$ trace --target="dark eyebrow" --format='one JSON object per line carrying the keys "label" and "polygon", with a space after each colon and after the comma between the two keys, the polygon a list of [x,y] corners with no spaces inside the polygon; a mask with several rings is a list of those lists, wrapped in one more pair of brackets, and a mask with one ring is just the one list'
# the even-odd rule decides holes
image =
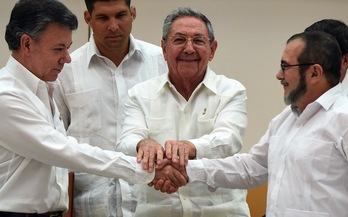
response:
{"label": "dark eyebrow", "polygon": [[281,60],[281,64],[288,65],[290,64],[284,60]]}
{"label": "dark eyebrow", "polygon": [[103,13],[95,14],[95,17],[107,17],[111,16],[111,17],[120,15],[121,14],[128,14],[128,10],[124,9],[126,10],[119,11],[116,13],[111,15]]}

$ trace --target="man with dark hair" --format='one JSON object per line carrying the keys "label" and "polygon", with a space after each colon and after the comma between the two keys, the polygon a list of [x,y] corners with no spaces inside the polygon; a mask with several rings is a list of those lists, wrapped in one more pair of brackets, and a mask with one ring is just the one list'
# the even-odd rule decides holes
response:
{"label": "man with dark hair", "polygon": [[338,43],[339,44],[342,55],[341,66],[341,74],[340,81],[342,82],[345,93],[348,95],[348,79],[344,79],[345,77],[348,66],[348,27],[343,21],[332,19],[324,19],[314,23],[305,29],[305,31],[323,31],[334,36]]}
{"label": "man with dark hair", "polygon": [[[166,72],[167,68],[160,47],[134,38],[131,34],[132,24],[136,16],[136,8],[130,5],[130,0],[85,0],[87,9],[84,13],[84,19],[92,31],[90,40],[71,54],[72,62],[64,67],[59,77],[60,87],[56,93],[55,97],[65,125],[68,135],[73,136],[80,142],[87,142],[91,145],[110,150],[115,150],[115,145],[118,138],[123,120],[124,101],[127,94],[127,90],[137,83]],[[132,216],[137,203],[133,189],[134,187],[123,180],[113,179],[76,171],[74,187],[74,213],[76,217],[83,216],[106,216],[110,217],[121,216]]]}
{"label": "man with dark hair", "polygon": [[[348,198],[348,155],[348,98],[343,94],[340,82],[341,52],[337,41],[330,35],[321,31],[311,31],[293,35],[288,41],[282,56],[280,69],[276,76],[284,90],[284,101],[288,106],[278,115],[270,121],[269,128],[257,144],[253,146],[248,153],[239,154],[223,159],[206,159],[189,161],[186,170],[190,182],[204,182],[212,187],[212,191],[218,187],[235,188],[249,188],[256,187],[264,183],[268,182],[267,203],[267,217],[303,216],[329,216],[342,217],[347,216]],[[161,189],[160,182],[156,182],[155,189]]]}
{"label": "man with dark hair", "polygon": [[[0,70],[0,213],[0,217],[61,217],[68,207],[68,170],[85,172],[112,178],[121,178],[132,183],[147,183],[153,179],[154,175],[151,168],[146,171],[136,162],[136,158],[112,151],[103,150],[84,143],[78,143],[76,139],[65,135],[65,129],[52,95],[57,84],[56,80],[65,63],[70,63],[71,59],[68,50],[72,42],[72,31],[77,28],[77,21],[76,16],[57,0],[20,0],[15,4],[8,24],[6,28],[5,38],[12,53],[5,67]],[[183,185],[186,181],[185,177],[175,175],[178,171],[174,171],[174,180],[180,178]],[[157,170],[155,176],[160,176],[162,172]],[[176,182],[176,187],[181,186],[180,182]]]}
{"label": "man with dark hair", "polygon": [[342,53],[341,74],[340,81],[342,82],[346,74],[346,73],[348,66],[348,26],[343,22],[339,20],[329,19],[324,19],[314,23],[306,28],[305,31],[322,31],[328,33],[334,37],[337,41]]}

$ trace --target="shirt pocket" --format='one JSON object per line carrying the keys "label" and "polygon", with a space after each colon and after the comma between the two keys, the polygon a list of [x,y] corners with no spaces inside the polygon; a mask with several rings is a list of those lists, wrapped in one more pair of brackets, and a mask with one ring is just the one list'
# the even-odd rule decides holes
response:
{"label": "shirt pocket", "polygon": [[214,118],[206,119],[198,119],[197,123],[198,135],[202,136],[203,135],[210,134],[213,130],[214,125],[216,117],[212,117]]}
{"label": "shirt pocket", "polygon": [[146,120],[149,131],[149,138],[150,138],[156,141],[163,146],[166,140],[176,140],[177,138],[176,134],[175,133],[175,124],[176,122],[174,118],[168,117],[162,118],[146,117]]}
{"label": "shirt pocket", "polygon": [[333,147],[332,143],[321,140],[309,139],[301,139],[295,143],[297,143],[296,148],[291,151],[288,156],[291,160],[291,164],[293,165],[292,170],[296,176],[306,181],[318,181],[327,178],[328,172],[330,165],[332,151]]}
{"label": "shirt pocket", "polygon": [[88,137],[90,133],[97,131],[101,128],[101,113],[99,91],[98,89],[87,90],[82,92],[78,92],[71,94],[67,94],[67,98],[70,110],[70,117],[71,121],[70,125],[68,129],[68,133],[73,136],[80,137]]}

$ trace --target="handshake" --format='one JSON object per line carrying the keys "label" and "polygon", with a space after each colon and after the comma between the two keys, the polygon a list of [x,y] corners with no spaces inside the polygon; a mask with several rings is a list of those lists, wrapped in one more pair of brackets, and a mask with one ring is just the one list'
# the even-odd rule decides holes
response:
{"label": "handshake", "polygon": [[194,159],[196,156],[196,149],[194,145],[189,141],[185,141],[167,140],[164,146],[165,148],[155,141],[151,139],[143,139],[138,143],[137,148],[137,162],[142,164],[142,168],[152,173],[155,169],[155,176],[153,180],[148,185],[164,193],[170,194],[176,192],[179,187],[185,186],[188,182],[188,177],[186,172],[185,165],[187,165],[189,159]]}

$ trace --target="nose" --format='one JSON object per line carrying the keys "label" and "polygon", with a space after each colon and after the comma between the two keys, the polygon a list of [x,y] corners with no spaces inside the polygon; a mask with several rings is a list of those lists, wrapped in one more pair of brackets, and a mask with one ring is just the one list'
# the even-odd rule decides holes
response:
{"label": "nose", "polygon": [[118,28],[118,23],[116,19],[112,18],[114,19],[110,19],[108,27],[108,31],[109,29],[110,31],[115,32],[119,27]]}
{"label": "nose", "polygon": [[186,43],[185,46],[184,52],[188,53],[189,54],[193,53],[195,52],[194,45],[191,38],[189,38]]}
{"label": "nose", "polygon": [[284,74],[280,68],[276,74],[276,79],[281,80],[285,79],[284,78]]}
{"label": "nose", "polygon": [[69,63],[71,62],[71,58],[69,53],[68,50],[67,50],[64,55],[64,56],[60,58],[59,62],[62,64]]}

